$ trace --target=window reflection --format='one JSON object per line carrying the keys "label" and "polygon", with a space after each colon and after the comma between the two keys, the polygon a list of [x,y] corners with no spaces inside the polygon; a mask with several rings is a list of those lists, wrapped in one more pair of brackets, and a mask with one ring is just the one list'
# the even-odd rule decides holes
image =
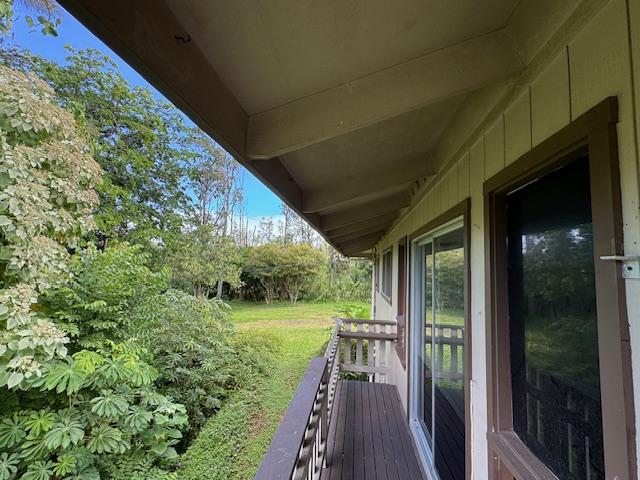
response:
{"label": "window reflection", "polygon": [[431,440],[431,447],[439,477],[443,480],[465,478],[464,347],[464,241],[462,229],[457,229],[436,238],[425,246],[424,282],[425,326],[423,412],[423,425]]}
{"label": "window reflection", "polygon": [[[507,200],[508,222],[509,300],[514,429],[531,450],[562,479],[604,478],[594,265],[588,164],[585,158],[537,181],[510,195]],[[572,187],[569,193],[566,188],[569,183]]]}

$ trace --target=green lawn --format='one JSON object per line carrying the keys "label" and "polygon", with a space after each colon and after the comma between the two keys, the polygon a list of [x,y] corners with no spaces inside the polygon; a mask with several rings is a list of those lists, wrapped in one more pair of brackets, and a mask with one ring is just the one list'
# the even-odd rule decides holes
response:
{"label": "green lawn", "polygon": [[[252,322],[264,322],[288,320],[323,320],[340,315],[339,310],[339,304],[333,303],[306,303],[300,302],[294,305],[288,302],[275,302],[268,305],[263,303],[240,302],[236,301],[230,303],[232,310],[232,322],[238,324]],[[353,305],[368,307],[368,303],[362,302],[348,302]]]}
{"label": "green lawn", "polygon": [[268,305],[260,303],[232,302],[232,320],[236,325],[239,336],[255,344],[265,343],[270,354],[265,360],[268,373],[255,381],[249,388],[237,392],[209,422],[183,457],[183,464],[177,477],[186,480],[207,479],[242,480],[252,478],[278,427],[280,421],[312,356],[322,355],[333,326],[331,317],[338,315],[339,308],[337,304],[325,303],[313,304],[301,303],[294,305],[283,303]]}

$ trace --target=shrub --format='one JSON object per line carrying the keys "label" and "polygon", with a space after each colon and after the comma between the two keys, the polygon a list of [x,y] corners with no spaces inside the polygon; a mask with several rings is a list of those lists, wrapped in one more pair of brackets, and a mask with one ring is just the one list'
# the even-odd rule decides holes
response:
{"label": "shrub", "polygon": [[181,446],[187,446],[210,416],[220,408],[224,399],[248,379],[252,372],[260,367],[252,347],[235,341],[232,325],[228,321],[228,307],[220,301],[196,297],[177,290],[170,290],[163,294],[156,296],[133,313],[138,327],[138,335],[153,356],[153,363],[160,373],[156,383],[162,393],[185,405],[189,416],[189,427]]}
{"label": "shrub", "polygon": [[[133,342],[114,342],[117,330],[126,323],[126,311],[140,294],[145,295],[157,288],[133,255],[114,269],[112,259],[91,249],[72,266],[69,251],[77,250],[80,237],[92,226],[91,213],[98,201],[93,188],[100,178],[100,167],[89,157],[89,149],[72,116],[52,103],[52,91],[38,80],[0,66],[0,287],[0,456],[0,480],[15,478],[46,480],[53,478],[99,479],[114,462],[127,461],[157,468],[177,457],[174,446],[182,436],[180,429],[187,423],[185,408],[158,392],[154,384],[159,372],[149,363],[148,353]],[[69,334],[95,339],[87,344],[69,339]],[[110,272],[111,278],[102,278],[94,272]],[[132,291],[130,279],[138,280]]]}

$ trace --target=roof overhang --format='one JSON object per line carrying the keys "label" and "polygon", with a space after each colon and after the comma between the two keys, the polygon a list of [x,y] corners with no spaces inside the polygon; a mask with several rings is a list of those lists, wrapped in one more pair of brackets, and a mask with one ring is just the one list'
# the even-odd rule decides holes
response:
{"label": "roof overhang", "polygon": [[112,0],[108,2],[88,0],[61,0],[61,4],[111,47],[290,206],[310,222],[334,246],[346,255],[366,255],[408,204],[413,187],[438,172],[431,155],[448,122],[469,93],[519,73],[525,68],[509,26],[519,5],[529,3],[516,0],[459,0],[454,8],[441,1],[298,2],[294,0],[229,2],[221,0]]}

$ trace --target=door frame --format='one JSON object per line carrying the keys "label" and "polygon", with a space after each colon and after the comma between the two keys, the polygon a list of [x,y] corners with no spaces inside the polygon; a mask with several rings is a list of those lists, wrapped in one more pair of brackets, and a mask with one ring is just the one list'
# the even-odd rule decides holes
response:
{"label": "door frame", "polygon": [[631,369],[630,343],[626,305],[625,285],[619,262],[603,261],[602,256],[623,255],[623,226],[617,139],[618,105],[616,97],[609,97],[556,133],[484,183],[485,219],[485,267],[487,283],[486,293],[488,432],[490,472],[494,478],[548,479],[556,477],[525,445],[513,431],[509,337],[506,234],[506,195],[518,188],[572,162],[588,154],[592,202],[593,235],[602,410],[604,459],[607,478],[636,479],[635,418]]}
{"label": "door frame", "polygon": [[419,291],[418,286],[422,285],[422,281],[419,277],[421,270],[416,268],[415,262],[421,261],[416,252],[418,242],[424,238],[446,232],[447,227],[461,220],[463,230],[464,262],[464,362],[465,376],[464,380],[465,414],[465,479],[472,479],[471,460],[471,406],[470,385],[472,377],[472,357],[471,318],[470,314],[471,296],[470,244],[471,236],[470,224],[471,214],[471,199],[467,198],[442,214],[411,233],[408,238],[408,285],[409,297],[407,317],[408,323],[408,375],[407,390],[409,426],[424,468],[434,478],[438,478],[435,468],[435,461],[432,457],[429,449],[425,449],[425,436],[416,420],[415,387],[419,371],[418,364],[416,360],[417,346],[422,337],[419,329],[422,323],[423,310],[419,300]]}

